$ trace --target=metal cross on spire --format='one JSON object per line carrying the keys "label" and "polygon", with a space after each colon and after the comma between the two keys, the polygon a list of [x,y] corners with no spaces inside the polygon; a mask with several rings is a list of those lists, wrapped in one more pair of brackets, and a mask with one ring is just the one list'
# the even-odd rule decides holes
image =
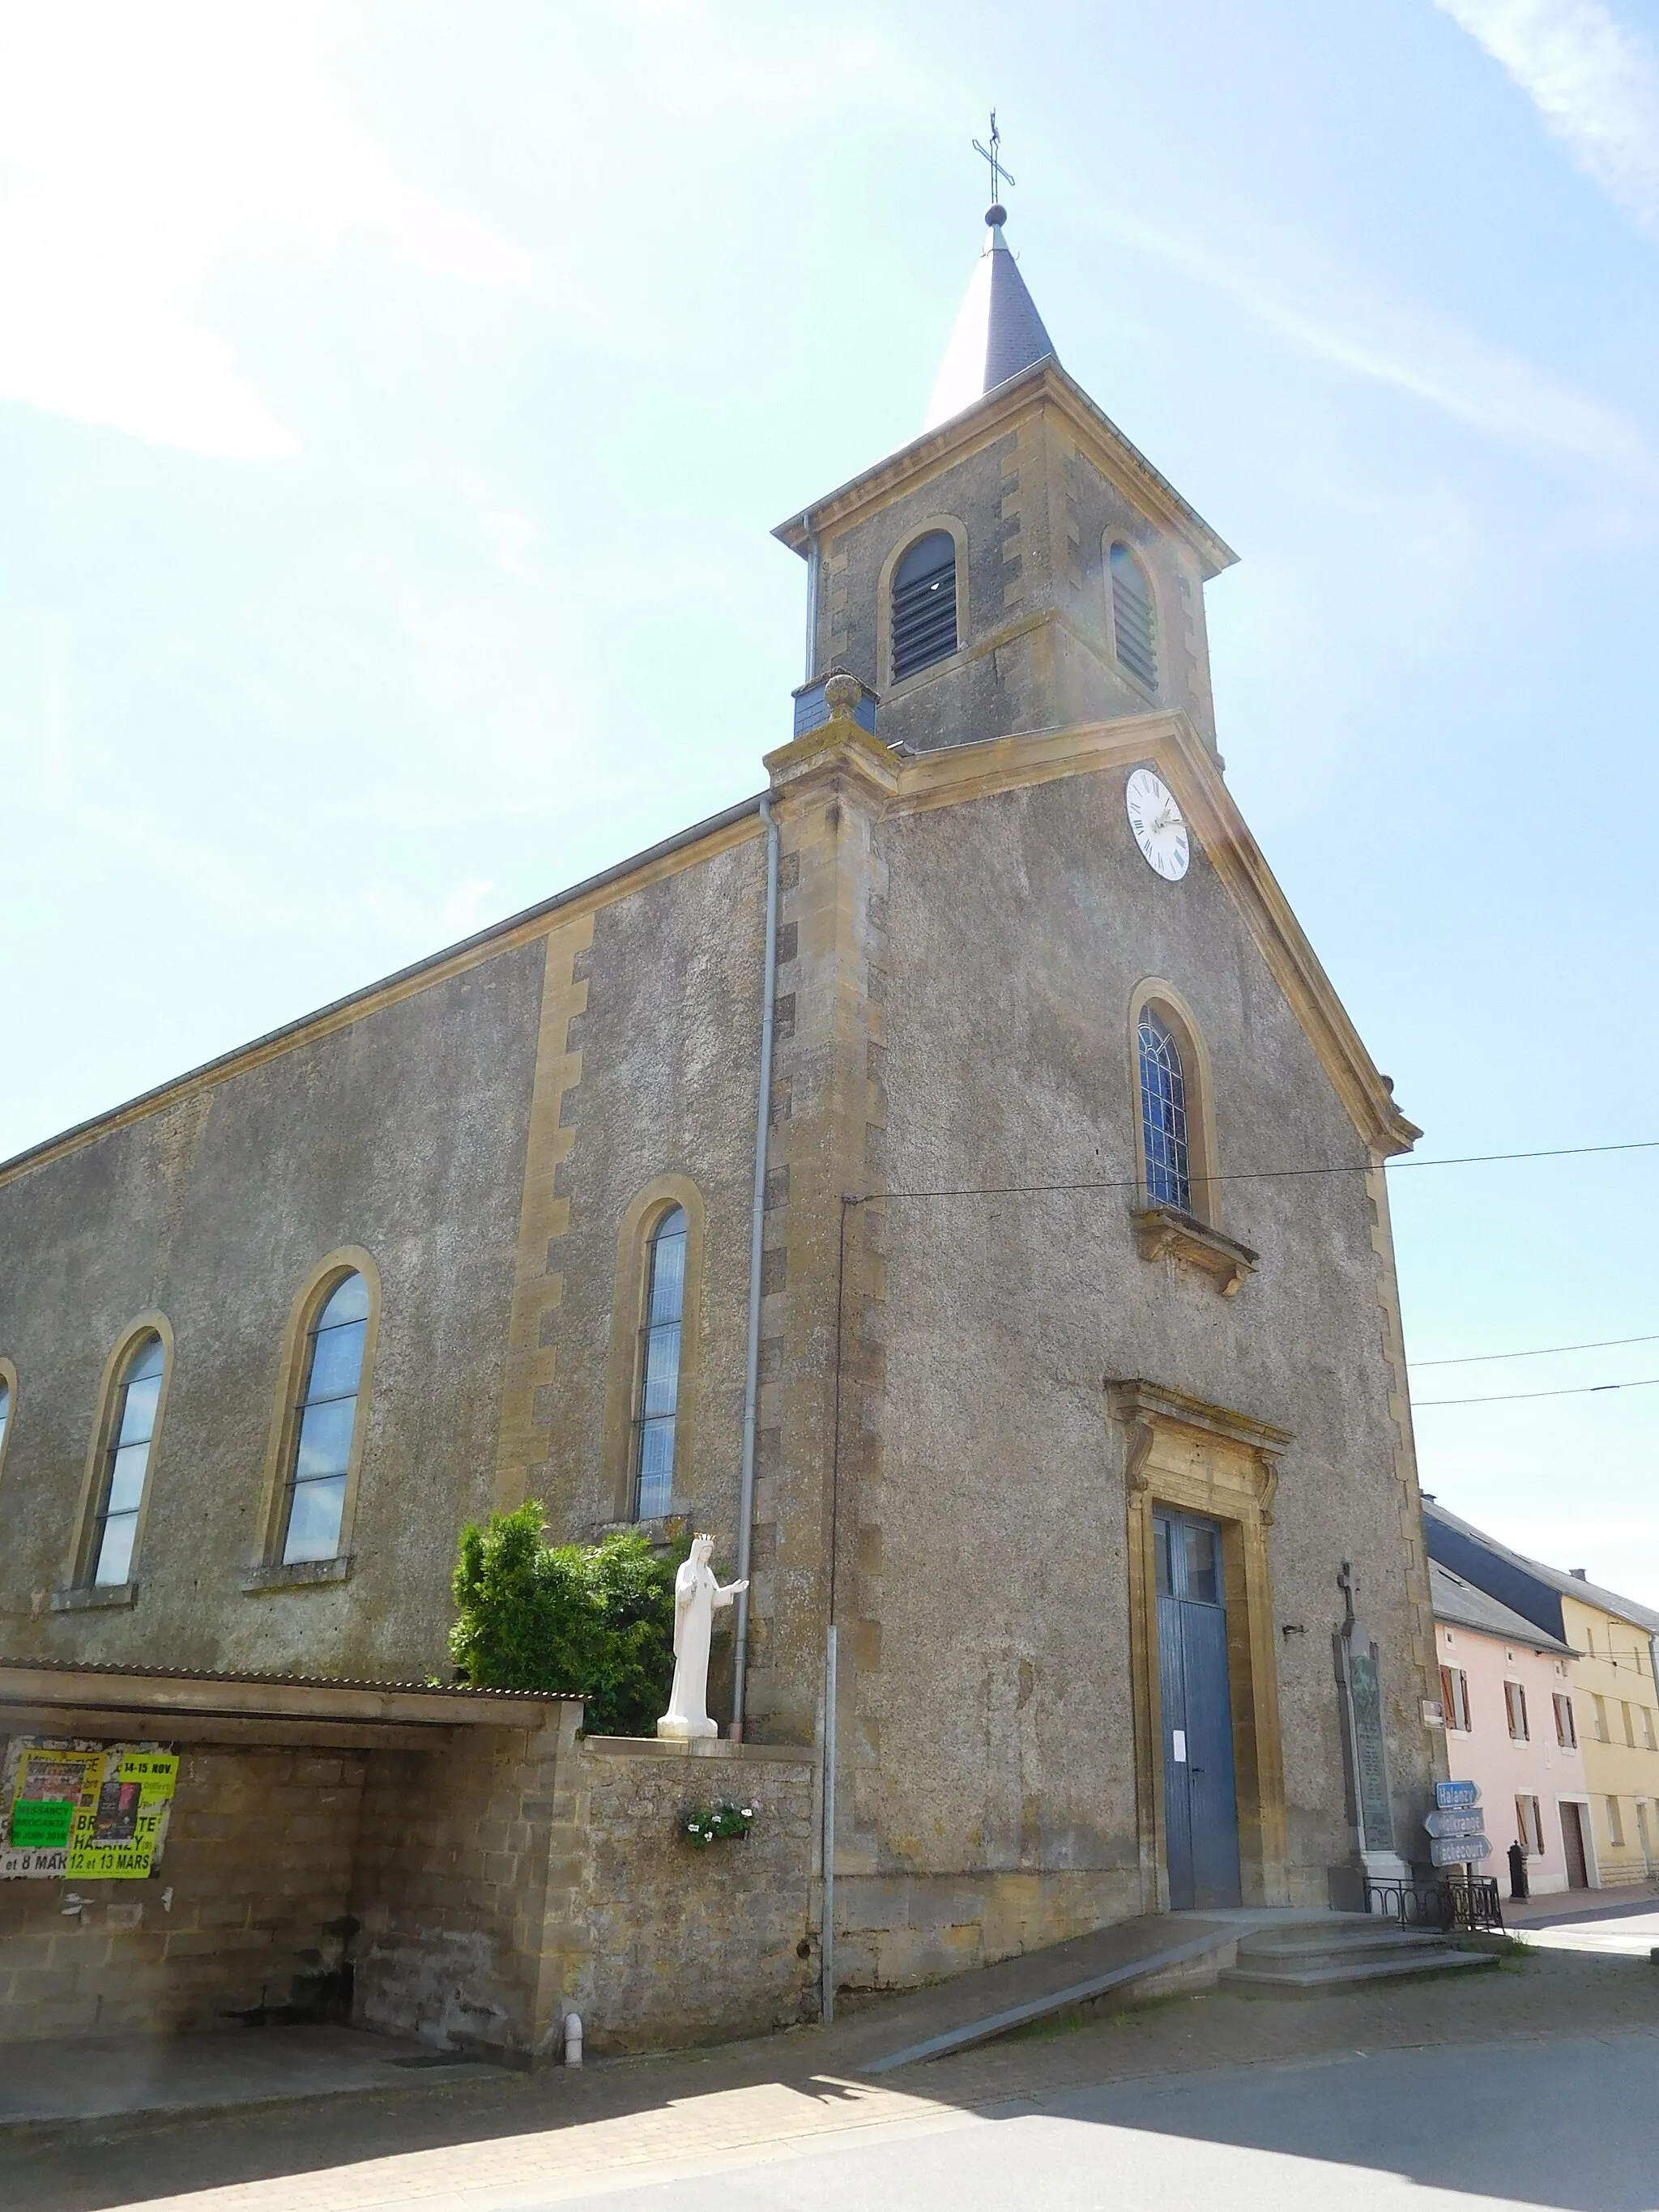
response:
{"label": "metal cross on spire", "polygon": [[1000,204],[1002,196],[1001,187],[1004,183],[1013,186],[1017,181],[1000,162],[1000,137],[994,108],[990,112],[989,147],[983,145],[975,138],[971,142],[975,149],[990,165],[993,179],[993,204]]}

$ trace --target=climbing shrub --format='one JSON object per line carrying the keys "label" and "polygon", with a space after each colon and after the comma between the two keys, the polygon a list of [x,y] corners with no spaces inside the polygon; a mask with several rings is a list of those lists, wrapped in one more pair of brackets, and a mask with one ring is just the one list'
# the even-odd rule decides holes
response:
{"label": "climbing shrub", "polygon": [[597,1545],[550,1547],[544,1543],[544,1510],[532,1499],[510,1515],[492,1514],[486,1527],[470,1522],[462,1533],[452,1588],[459,1616],[449,1634],[449,1653],[463,1680],[476,1686],[585,1695],[585,1729],[594,1735],[651,1735],[668,1701],[672,1682],[673,1581],[689,1544],[660,1554],[635,1530],[611,1534]]}

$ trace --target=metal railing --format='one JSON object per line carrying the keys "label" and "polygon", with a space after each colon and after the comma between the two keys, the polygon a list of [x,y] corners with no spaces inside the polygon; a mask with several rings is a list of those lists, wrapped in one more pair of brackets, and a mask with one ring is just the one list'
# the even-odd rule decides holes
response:
{"label": "metal railing", "polygon": [[1443,1879],[1437,1882],[1417,1882],[1404,1879],[1367,1880],[1365,1886],[1366,1912],[1395,1920],[1403,1926],[1443,1932],[1504,1931],[1498,1885],[1495,1878],[1473,1877],[1467,1881]]}

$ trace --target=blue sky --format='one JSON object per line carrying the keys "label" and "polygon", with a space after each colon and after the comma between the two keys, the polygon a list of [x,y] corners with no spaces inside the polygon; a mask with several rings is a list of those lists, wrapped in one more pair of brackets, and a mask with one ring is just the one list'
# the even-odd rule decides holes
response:
{"label": "blue sky", "polygon": [[[1243,556],[1209,593],[1221,742],[1233,788],[1367,1041],[1437,1156],[1659,1138],[1652,975],[1659,898],[1644,835],[1658,799],[1652,663],[1659,550],[1659,10],[1642,0],[1291,0],[838,5],[833,11],[685,0],[88,4],[0,4],[0,890],[8,956],[0,1154],[7,1154],[550,892],[757,788],[800,671],[803,570],[769,527],[914,434],[981,238],[985,175],[968,144],[995,101],[1015,178],[1009,235],[1065,364]],[[1419,1360],[1658,1333],[1659,1152],[1392,1175],[1410,1350]],[[1420,1413],[1424,1486],[1516,1541],[1658,1603],[1657,1389]],[[1659,1376],[1659,1344],[1421,1373],[1421,1399]]]}

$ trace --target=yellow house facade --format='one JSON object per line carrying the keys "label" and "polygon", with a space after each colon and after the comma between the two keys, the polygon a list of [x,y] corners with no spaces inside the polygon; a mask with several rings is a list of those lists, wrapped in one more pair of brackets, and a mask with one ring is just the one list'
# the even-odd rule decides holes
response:
{"label": "yellow house facade", "polygon": [[1659,1689],[1655,1673],[1656,1636],[1644,1609],[1632,1607],[1637,1620],[1613,1609],[1587,1589],[1582,1598],[1563,1594],[1562,1605],[1565,1638],[1577,1656],[1568,1663],[1589,1802],[1590,1887],[1609,1887],[1653,1881],[1659,1873]]}

